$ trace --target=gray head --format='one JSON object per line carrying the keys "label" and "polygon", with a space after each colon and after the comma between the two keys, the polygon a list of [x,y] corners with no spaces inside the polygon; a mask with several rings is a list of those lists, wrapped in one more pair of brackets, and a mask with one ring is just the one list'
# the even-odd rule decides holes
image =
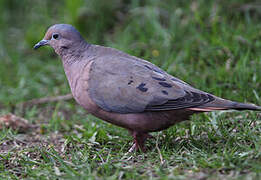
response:
{"label": "gray head", "polygon": [[37,49],[42,46],[49,45],[54,49],[57,54],[61,56],[67,52],[69,49],[69,51],[74,49],[82,45],[82,44],[86,44],[85,40],[82,37],[78,31],[72,26],[68,24],[56,24],[54,25],[53,25],[49,28],[48,29],[43,39],[34,46],[34,49]]}

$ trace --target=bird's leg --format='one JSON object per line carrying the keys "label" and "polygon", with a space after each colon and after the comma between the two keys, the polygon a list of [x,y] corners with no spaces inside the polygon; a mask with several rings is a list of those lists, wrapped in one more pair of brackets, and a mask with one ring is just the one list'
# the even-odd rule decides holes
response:
{"label": "bird's leg", "polygon": [[151,135],[147,133],[143,133],[134,131],[132,131],[130,132],[134,139],[134,146],[136,150],[136,151],[140,150],[144,152],[146,151],[146,149],[144,145],[144,144],[148,137],[149,138],[153,138],[153,136],[151,136]]}

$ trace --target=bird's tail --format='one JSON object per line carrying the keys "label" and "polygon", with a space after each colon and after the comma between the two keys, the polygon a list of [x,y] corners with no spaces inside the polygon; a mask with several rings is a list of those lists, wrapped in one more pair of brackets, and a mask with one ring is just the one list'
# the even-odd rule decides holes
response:
{"label": "bird's tail", "polygon": [[237,102],[232,101],[220,98],[216,98],[215,100],[211,102],[197,107],[189,108],[190,109],[196,111],[203,111],[207,112],[208,111],[223,110],[227,110],[231,109],[238,110],[250,110],[261,111],[261,106],[258,106],[253,104],[249,104]]}
{"label": "bird's tail", "polygon": [[235,103],[233,107],[232,108],[232,109],[239,110],[252,110],[261,111],[261,107],[253,104],[249,104],[243,103],[233,102]]}

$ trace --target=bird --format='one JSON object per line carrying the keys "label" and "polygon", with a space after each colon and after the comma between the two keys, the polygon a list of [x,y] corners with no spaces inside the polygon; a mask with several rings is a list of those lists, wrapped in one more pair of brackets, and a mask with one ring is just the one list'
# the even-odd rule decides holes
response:
{"label": "bird", "polygon": [[47,45],[51,46],[54,50],[61,58],[64,69],[72,94],[77,103],[85,109],[91,114],[103,120],[120,127],[127,129],[133,137],[133,149],[140,150],[145,152],[146,148],[144,144],[147,139],[151,137],[150,133],[160,131],[166,129],[175,124],[189,119],[192,114],[220,110],[256,110],[260,111],[261,107],[253,104],[246,104],[224,99],[200,90],[193,87],[187,83],[169,74],[160,68],[146,60],[133,56],[116,49],[88,43],[82,36],[76,28],[68,24],[54,24],[48,28],[43,39],[34,45],[34,49]]}

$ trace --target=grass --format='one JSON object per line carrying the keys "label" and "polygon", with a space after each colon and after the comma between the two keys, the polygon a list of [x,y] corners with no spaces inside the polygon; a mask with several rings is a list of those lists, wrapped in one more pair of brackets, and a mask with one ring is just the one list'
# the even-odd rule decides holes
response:
{"label": "grass", "polygon": [[65,94],[70,92],[60,61],[51,48],[44,48],[35,53],[31,47],[42,38],[47,27],[55,23],[70,23],[77,27],[88,42],[117,48],[133,55],[149,60],[163,69],[198,88],[224,98],[242,102],[249,102],[261,105],[261,42],[260,3],[251,1],[209,1],[205,0],[195,1],[140,1],[134,0],[130,1],[116,0],[109,2],[105,0],[49,1],[10,0],[0,2],[1,15],[0,20],[1,29],[0,36],[0,115],[10,112],[27,119],[30,123],[39,126],[23,133],[10,129],[1,129],[0,134],[0,179],[7,179],[260,179],[261,168],[261,119],[260,112],[215,112],[193,116],[190,121],[180,123],[166,130],[153,134],[157,139],[146,142],[150,150],[146,154],[138,152],[126,153],[133,142],[127,131],[104,122],[90,115],[72,100],[36,106],[23,110],[16,104],[35,98]]}

